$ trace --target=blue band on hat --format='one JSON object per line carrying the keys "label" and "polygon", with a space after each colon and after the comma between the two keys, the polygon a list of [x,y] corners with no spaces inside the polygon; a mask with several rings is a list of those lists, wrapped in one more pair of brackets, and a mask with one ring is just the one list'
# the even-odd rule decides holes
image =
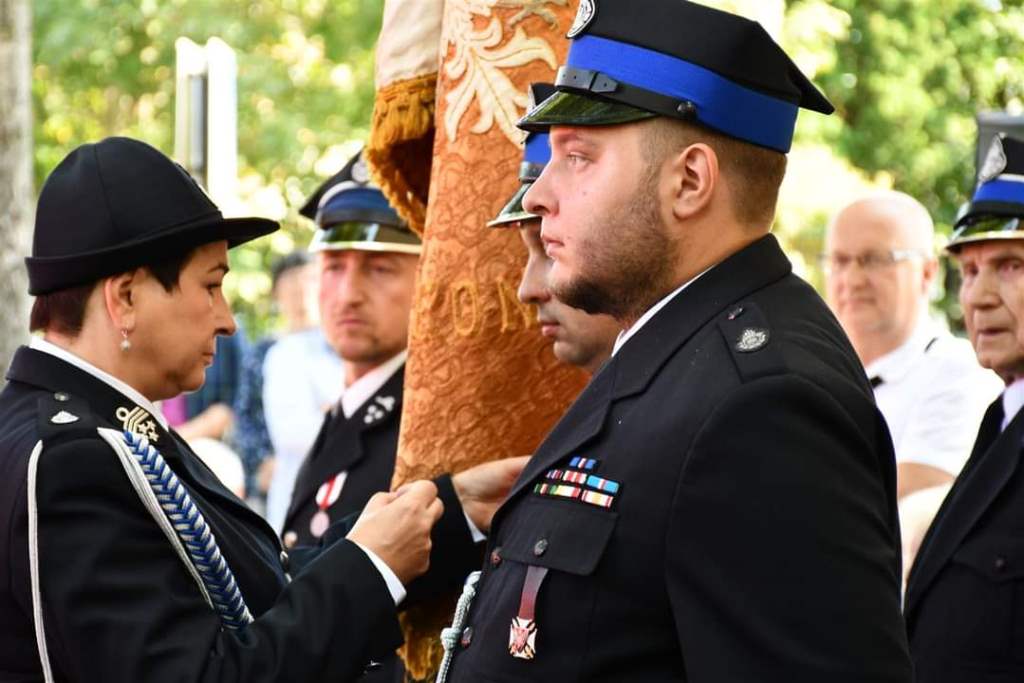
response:
{"label": "blue band on hat", "polygon": [[524,151],[523,160],[532,164],[544,166],[550,161],[551,155],[551,151],[548,138],[548,134],[542,133],[532,133],[527,138]]}
{"label": "blue band on hat", "polygon": [[387,211],[393,211],[383,193],[378,189],[371,187],[359,187],[341,191],[332,197],[323,205],[322,210],[336,211],[340,209],[365,209]]}
{"label": "blue band on hat", "polygon": [[1024,204],[1024,178],[1018,181],[1010,180],[1002,180],[997,178],[980,186],[973,197],[973,202],[992,201]]}
{"label": "blue band on hat", "polygon": [[626,84],[694,103],[697,108],[697,118],[699,122],[733,137],[786,153],[790,150],[798,113],[798,105],[749,89],[695,64],[645,48],[592,35],[585,35],[572,40],[568,60],[568,66],[597,71]]}

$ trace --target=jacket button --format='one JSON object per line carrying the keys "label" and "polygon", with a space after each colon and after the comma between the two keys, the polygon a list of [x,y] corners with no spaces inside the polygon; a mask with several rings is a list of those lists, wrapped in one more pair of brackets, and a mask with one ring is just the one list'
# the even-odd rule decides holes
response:
{"label": "jacket button", "polygon": [[58,401],[63,402],[67,402],[70,398],[68,394],[64,392],[56,392],[53,397]]}
{"label": "jacket button", "polygon": [[492,566],[496,567],[501,564],[502,560],[501,554],[501,546],[493,550],[490,556],[490,562]]}
{"label": "jacket button", "polygon": [[546,551],[548,547],[549,543],[547,539],[542,538],[537,541],[534,546],[533,551],[534,555],[538,557],[542,556]]}
{"label": "jacket button", "polygon": [[460,641],[460,643],[463,648],[467,648],[471,644],[473,636],[473,629],[470,625],[463,630],[463,632]]}
{"label": "jacket button", "polygon": [[286,551],[282,550],[280,553],[279,557],[282,568],[286,573],[289,571],[290,561],[289,555]]}
{"label": "jacket button", "polygon": [[296,543],[298,539],[298,536],[296,532],[290,530],[283,535],[283,544],[285,548],[291,549]]}
{"label": "jacket button", "polygon": [[994,563],[994,567],[995,571],[1001,573],[1005,571],[1007,567],[1008,563],[1005,557],[1000,556],[995,559]]}

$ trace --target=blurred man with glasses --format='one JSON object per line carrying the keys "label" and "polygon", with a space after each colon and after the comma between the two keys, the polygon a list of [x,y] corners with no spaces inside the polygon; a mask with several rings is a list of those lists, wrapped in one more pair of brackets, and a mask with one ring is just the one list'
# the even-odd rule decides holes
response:
{"label": "blurred man with glasses", "polygon": [[840,211],[829,226],[823,260],[827,286],[827,298],[864,365],[892,435],[897,463],[897,494],[900,499],[917,490],[948,484],[962,468],[987,405],[1000,393],[1002,384],[994,373],[979,367],[969,342],[957,338],[929,317],[929,292],[940,268],[933,251],[934,225],[925,207],[907,194],[888,192],[857,200]]}

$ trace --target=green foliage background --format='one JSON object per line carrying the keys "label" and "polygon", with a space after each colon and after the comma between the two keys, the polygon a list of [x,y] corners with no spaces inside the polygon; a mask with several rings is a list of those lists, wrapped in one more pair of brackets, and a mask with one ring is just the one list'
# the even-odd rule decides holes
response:
{"label": "green foliage background", "polygon": [[236,50],[239,64],[238,95],[239,169],[242,193],[254,212],[281,220],[285,229],[273,239],[234,250],[228,288],[249,335],[258,335],[274,324],[266,298],[270,285],[268,266],[274,255],[307,244],[313,227],[296,211],[323,178],[337,170],[367,135],[373,103],[373,49],[380,26],[382,0],[150,0],[115,2],[108,0],[34,0],[35,187],[41,187],[46,174],[76,145],[111,135],[126,135],[143,139],[168,154],[173,153],[175,40],[182,35],[202,45],[212,36],[220,37]]}
{"label": "green foliage background", "polygon": [[[312,227],[295,212],[319,181],[337,169],[367,135],[373,100],[373,46],[379,30],[382,0],[34,0],[35,165],[38,188],[49,170],[76,144],[115,134],[138,136],[170,154],[173,150],[174,40],[183,35],[201,44],[215,35],[237,50],[239,65],[239,150],[242,193],[254,212],[282,220],[286,229],[276,238],[236,250],[229,288],[249,334],[258,334],[274,324],[265,296],[270,287],[267,267],[273,255],[307,243]],[[872,186],[894,187],[922,199],[945,232],[968,194],[973,176],[974,114],[981,110],[1024,111],[1024,8],[1021,0],[791,0],[786,3],[781,41],[837,105],[837,117],[802,116],[778,230],[804,274],[821,284],[814,262],[828,215],[847,196]]]}

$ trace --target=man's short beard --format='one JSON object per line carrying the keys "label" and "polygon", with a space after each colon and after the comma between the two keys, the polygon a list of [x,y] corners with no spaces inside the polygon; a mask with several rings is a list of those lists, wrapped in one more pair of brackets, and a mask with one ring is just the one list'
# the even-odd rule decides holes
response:
{"label": "man's short beard", "polygon": [[551,284],[551,290],[555,297],[570,306],[581,309],[590,314],[607,314],[620,321],[632,322],[672,289],[672,272],[678,246],[666,234],[659,211],[657,190],[661,164],[649,163],[639,182],[633,198],[612,214],[600,218],[601,224],[589,232],[589,237],[580,241],[581,269],[571,280]]}

